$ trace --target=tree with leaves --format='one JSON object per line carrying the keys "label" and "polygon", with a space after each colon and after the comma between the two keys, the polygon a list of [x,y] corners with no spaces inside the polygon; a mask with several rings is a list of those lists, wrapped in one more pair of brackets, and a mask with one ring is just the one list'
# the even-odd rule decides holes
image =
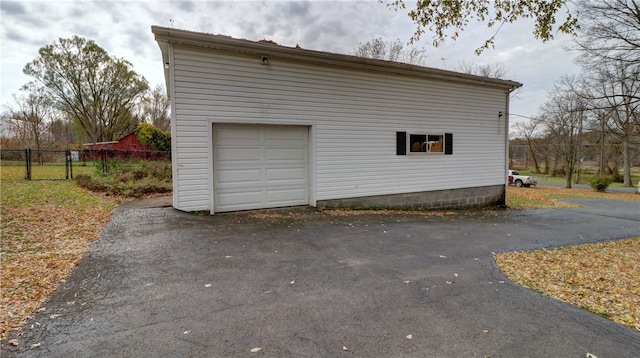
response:
{"label": "tree with leaves", "polygon": [[380,38],[377,38],[364,43],[360,43],[354,51],[355,56],[398,62],[419,65],[424,65],[426,60],[426,50],[412,47],[407,47],[398,39],[394,41],[385,41]]}
{"label": "tree with leaves", "polygon": [[58,109],[67,114],[84,132],[90,141],[99,142],[117,140],[123,135],[135,129],[138,123],[134,113],[135,104],[148,88],[147,81],[131,69],[132,65],[124,59],[111,57],[108,53],[94,42],[74,35],[71,39],[62,39],[39,49],[39,56],[25,66],[23,72],[36,80],[30,85],[40,85],[48,96],[54,100]]}
{"label": "tree with leaves", "polygon": [[171,151],[171,138],[169,133],[161,130],[153,125],[146,122],[142,122],[136,130],[136,136],[139,142],[143,145],[149,145],[153,150],[162,151]]}
{"label": "tree with leaves", "polygon": [[[439,0],[430,1],[416,0],[415,8],[409,10],[408,15],[417,26],[412,41],[416,41],[429,30],[433,35],[433,45],[437,47],[441,43],[447,38],[456,40],[467,27],[472,20],[484,23],[487,27],[496,29],[495,33],[476,50],[477,54],[490,47],[494,47],[497,34],[505,24],[528,18],[533,18],[535,22],[532,31],[534,37],[545,42],[554,38],[554,33],[561,32],[575,35],[578,28],[577,18],[573,16],[566,6],[569,0],[509,0],[503,1],[469,0],[461,1]],[[407,10],[407,5],[405,0],[378,0],[397,10]],[[567,9],[562,23],[556,25],[556,16],[563,8]]]}

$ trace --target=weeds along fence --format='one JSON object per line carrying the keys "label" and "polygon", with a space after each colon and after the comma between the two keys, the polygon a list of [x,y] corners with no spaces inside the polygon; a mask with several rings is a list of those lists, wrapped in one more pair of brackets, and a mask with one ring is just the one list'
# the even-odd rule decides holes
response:
{"label": "weeds along fence", "polygon": [[140,162],[151,161],[171,162],[171,153],[159,151],[136,151],[101,149],[69,150],[33,150],[28,148],[23,150],[5,149],[0,149],[0,178],[4,180],[37,179],[73,179],[74,175],[101,172],[106,174],[113,170],[137,166]]}

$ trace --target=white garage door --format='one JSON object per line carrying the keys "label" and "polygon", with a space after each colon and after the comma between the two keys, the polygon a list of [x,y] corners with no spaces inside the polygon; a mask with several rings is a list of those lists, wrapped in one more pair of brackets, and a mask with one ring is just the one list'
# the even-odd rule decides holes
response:
{"label": "white garage door", "polygon": [[302,205],[309,204],[309,160],[308,127],[296,126],[225,125],[214,124],[213,130],[214,184],[214,211],[218,212]]}

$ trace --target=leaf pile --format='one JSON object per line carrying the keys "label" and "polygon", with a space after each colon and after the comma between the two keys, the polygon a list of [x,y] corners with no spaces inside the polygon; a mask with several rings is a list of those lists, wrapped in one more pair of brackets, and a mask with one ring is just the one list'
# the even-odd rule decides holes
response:
{"label": "leaf pile", "polygon": [[104,198],[93,195],[68,181],[0,181],[2,202],[1,211],[2,240],[1,245],[0,267],[2,271],[0,282],[2,293],[0,300],[0,338],[4,339],[11,331],[18,330],[23,322],[27,319],[44,303],[60,282],[66,278],[88,248],[91,242],[99,237],[99,233],[108,221],[117,201],[113,198]]}
{"label": "leaf pile", "polygon": [[574,188],[570,189],[550,186],[539,186],[535,187],[525,188],[507,187],[507,206],[513,209],[532,209],[563,208],[580,207],[579,205],[560,201],[559,199],[568,198],[585,198],[606,199],[636,201],[640,201],[640,195],[632,193],[608,192],[599,192],[589,189],[582,189]]}
{"label": "leaf pile", "polygon": [[560,248],[556,249],[498,254],[495,258],[498,265],[511,280],[546,295],[588,310],[640,331],[640,237],[630,239]]}

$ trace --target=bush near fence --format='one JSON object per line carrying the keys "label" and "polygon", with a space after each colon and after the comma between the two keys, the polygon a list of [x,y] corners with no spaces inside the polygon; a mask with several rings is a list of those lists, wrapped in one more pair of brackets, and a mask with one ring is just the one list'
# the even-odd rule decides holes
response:
{"label": "bush near fence", "polygon": [[72,179],[74,175],[91,173],[97,170],[107,174],[114,169],[134,167],[140,162],[171,162],[171,152],[155,151],[138,151],[95,149],[56,151],[32,150],[27,149],[19,150],[0,149],[0,179],[6,180],[35,179]]}

